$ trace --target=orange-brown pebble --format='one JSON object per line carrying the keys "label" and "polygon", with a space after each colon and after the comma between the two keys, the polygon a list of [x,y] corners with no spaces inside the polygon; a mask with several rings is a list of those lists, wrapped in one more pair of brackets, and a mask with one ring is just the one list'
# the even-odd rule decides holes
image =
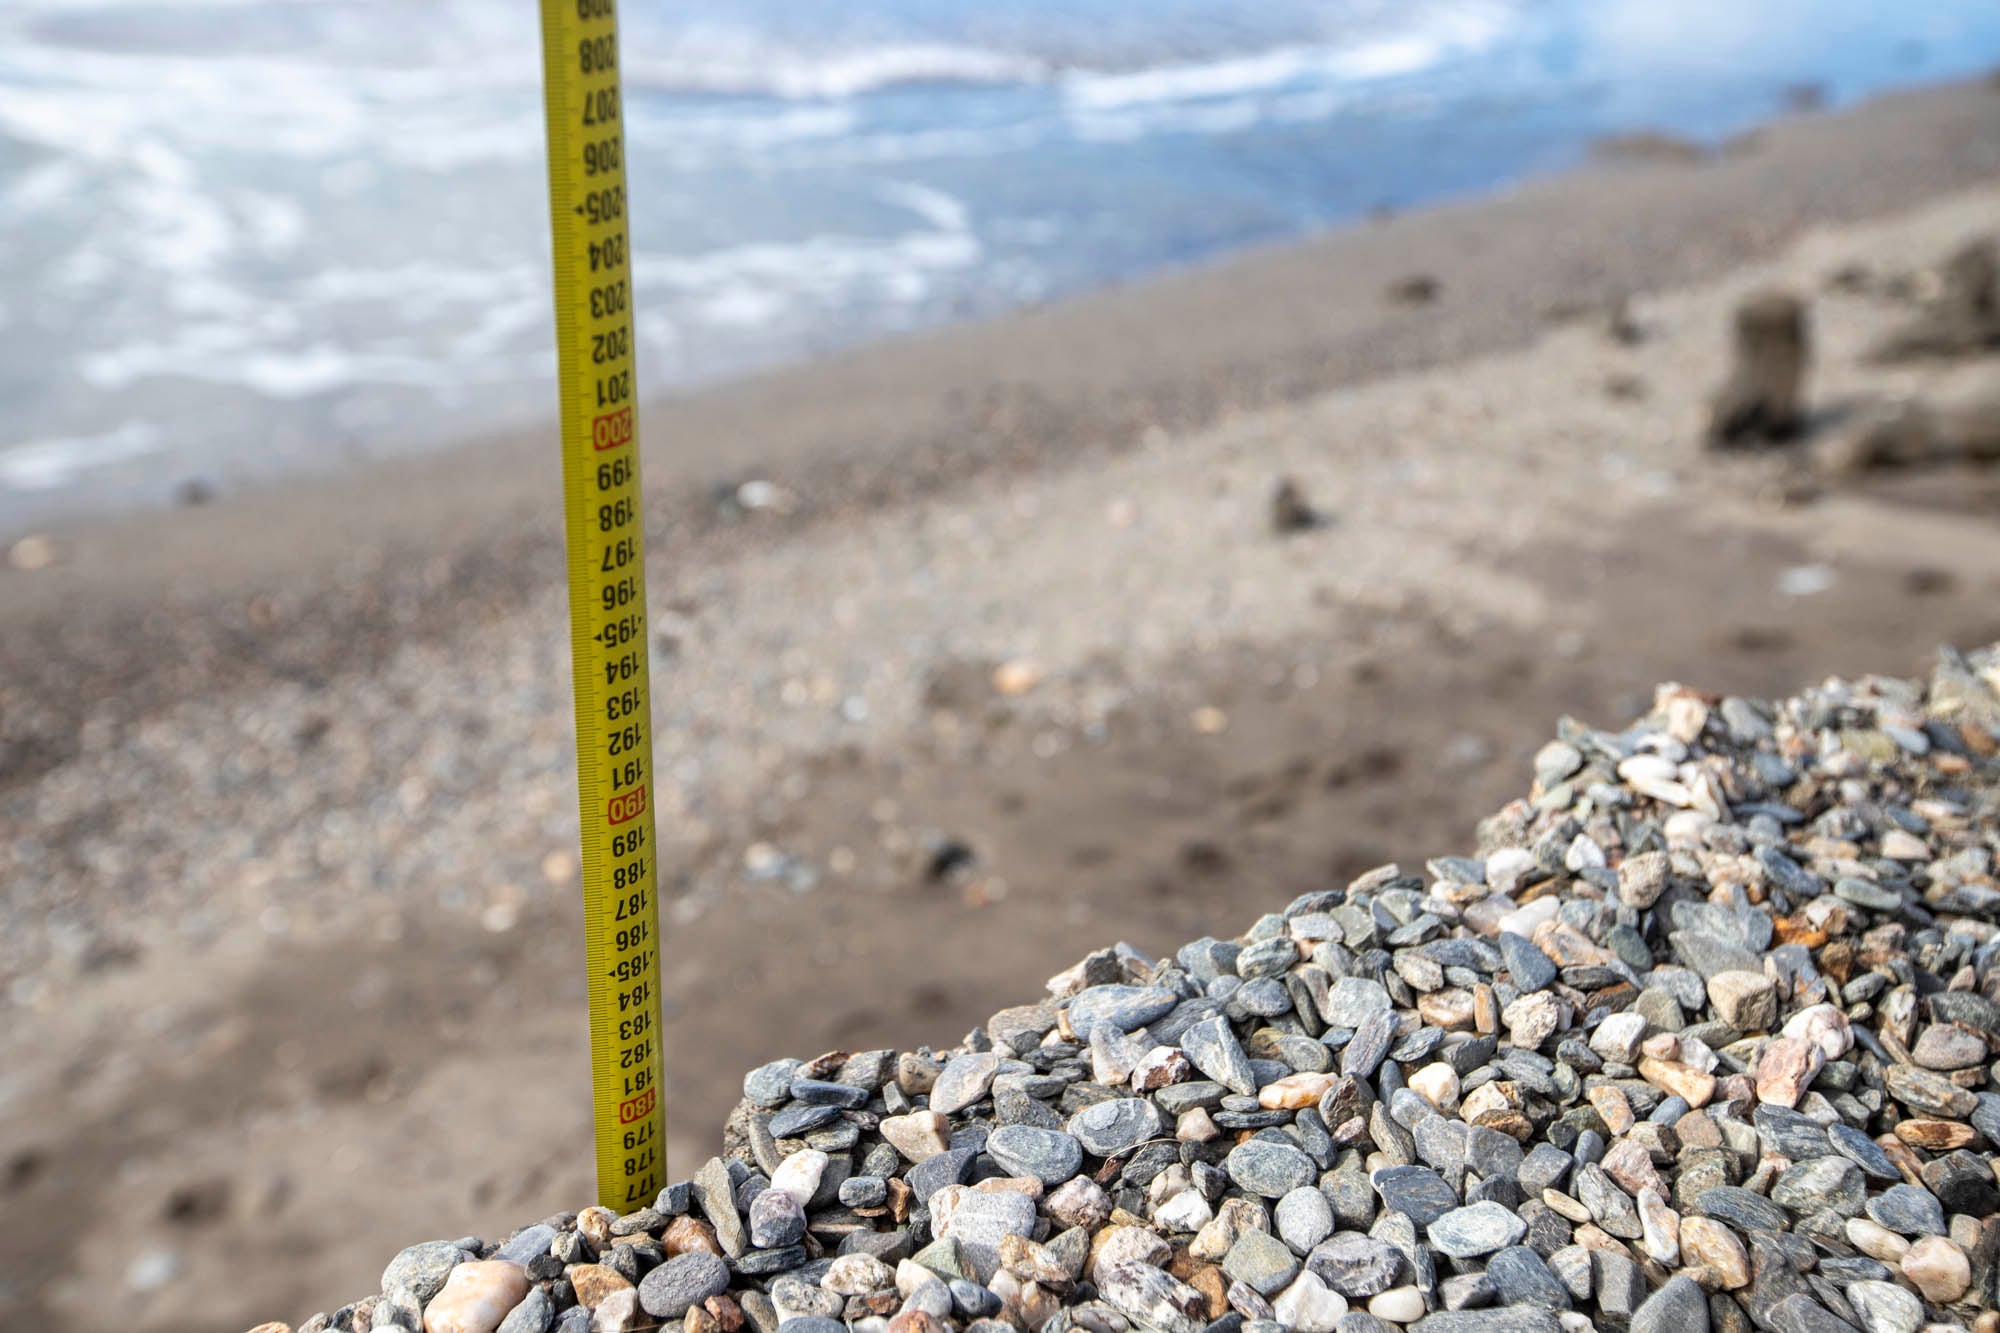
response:
{"label": "orange-brown pebble", "polygon": [[571,1264],[564,1273],[574,1288],[578,1303],[588,1309],[594,1309],[615,1292],[631,1288],[633,1284],[614,1270],[599,1264]]}
{"label": "orange-brown pebble", "polygon": [[669,1258],[692,1251],[701,1251],[722,1256],[723,1250],[711,1226],[705,1221],[689,1216],[680,1216],[671,1220],[662,1233],[663,1253]]}
{"label": "orange-brown pebble", "polygon": [[1258,1104],[1265,1109],[1296,1110],[1316,1105],[1337,1080],[1330,1074],[1306,1072],[1288,1075],[1263,1086],[1258,1092]]}

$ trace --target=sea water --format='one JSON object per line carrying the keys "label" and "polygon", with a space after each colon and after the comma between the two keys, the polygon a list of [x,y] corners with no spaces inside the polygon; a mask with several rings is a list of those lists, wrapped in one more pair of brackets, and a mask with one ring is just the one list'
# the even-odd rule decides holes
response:
{"label": "sea water", "polygon": [[[1467,193],[1575,162],[1601,133],[1653,128],[1713,141],[1782,110],[1788,87],[1811,83],[1834,105],[1889,87],[1981,72],[2000,59],[2000,6],[1980,0],[1224,0],[623,0],[623,46],[641,387],[656,394],[878,337],[1005,310],[1331,226],[1369,211]],[[536,4],[523,0],[3,0],[0,30],[0,533],[107,506],[165,503],[188,481],[227,492],[550,417],[553,386]]]}

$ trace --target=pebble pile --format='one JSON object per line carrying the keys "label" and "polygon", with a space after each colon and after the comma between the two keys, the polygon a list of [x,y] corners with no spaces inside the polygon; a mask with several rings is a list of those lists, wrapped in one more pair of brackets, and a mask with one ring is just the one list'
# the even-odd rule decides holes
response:
{"label": "pebble pile", "polygon": [[1479,826],[1480,855],[1436,858],[1419,875],[1388,866],[1259,918],[1240,939],[1200,939],[1157,961],[1124,944],[1097,952],[1049,981],[1047,998],[1000,1011],[955,1050],[839,1052],[752,1070],[717,1157],[637,1213],[563,1212],[494,1243],[472,1238],[412,1245],[387,1266],[379,1294],[306,1322],[298,1332],[621,1333],[679,1325],[688,1333],[1280,1333],[1686,1333],[2000,1331],[2000,1063],[2000,650],[1943,656],[1930,681],[1833,681],[1775,706],[1662,686],[1649,717],[1616,734],[1567,721],[1535,758],[1533,789]]}

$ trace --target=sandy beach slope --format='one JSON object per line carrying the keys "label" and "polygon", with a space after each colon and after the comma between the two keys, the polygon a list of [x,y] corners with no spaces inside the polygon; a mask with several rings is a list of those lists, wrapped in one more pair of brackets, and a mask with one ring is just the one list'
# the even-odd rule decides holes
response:
{"label": "sandy beach slope", "polygon": [[[1872,366],[1863,355],[1953,246],[2000,227],[2000,89],[1933,89],[1770,129],[1706,162],[1621,164],[662,404],[647,416],[661,828],[667,887],[669,1086],[677,1174],[710,1150],[744,1068],[775,1056],[948,1040],[1089,949],[1120,938],[1160,948],[1381,862],[1471,848],[1471,821],[1525,784],[1526,759],[1563,711],[1610,723],[1642,707],[1655,680],[1767,695],[1828,672],[1917,671],[1938,642],[2000,639],[2000,476],[1967,469],[1829,486],[1779,460],[1715,460],[1698,443],[1735,301],[1774,281],[1810,298],[1817,357],[1809,392],[1826,435],[1886,397],[1982,391],[2000,363]],[[54,534],[59,563],[0,586],[0,1325],[208,1330],[304,1316],[369,1290],[394,1249],[580,1204],[589,1186],[564,620],[548,441],[522,438],[248,503]],[[1281,538],[1266,516],[1277,479],[1292,476],[1331,521]],[[746,513],[715,488],[766,479],[777,502]],[[1607,306],[1624,296],[1637,341],[1610,336]],[[1421,305],[1388,294],[1420,273],[1439,289]],[[928,874],[947,840],[970,858],[946,876]]]}

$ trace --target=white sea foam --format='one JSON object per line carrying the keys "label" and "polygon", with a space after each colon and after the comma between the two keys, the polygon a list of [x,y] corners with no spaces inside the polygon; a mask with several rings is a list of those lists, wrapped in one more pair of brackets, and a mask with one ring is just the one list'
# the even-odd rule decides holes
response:
{"label": "white sea foam", "polygon": [[162,430],[152,422],[131,420],[108,432],[91,436],[46,439],[0,450],[0,486],[19,491],[55,490],[71,484],[90,470],[160,451],[166,443]]}
{"label": "white sea foam", "polygon": [[750,93],[793,99],[838,100],[902,85],[930,83],[1004,84],[1045,82],[1053,72],[1045,61],[1020,53],[947,43],[888,44],[847,50],[795,50],[736,26],[692,25],[674,30],[667,48],[655,54],[641,54],[627,63],[626,76],[632,86],[657,90]]}

